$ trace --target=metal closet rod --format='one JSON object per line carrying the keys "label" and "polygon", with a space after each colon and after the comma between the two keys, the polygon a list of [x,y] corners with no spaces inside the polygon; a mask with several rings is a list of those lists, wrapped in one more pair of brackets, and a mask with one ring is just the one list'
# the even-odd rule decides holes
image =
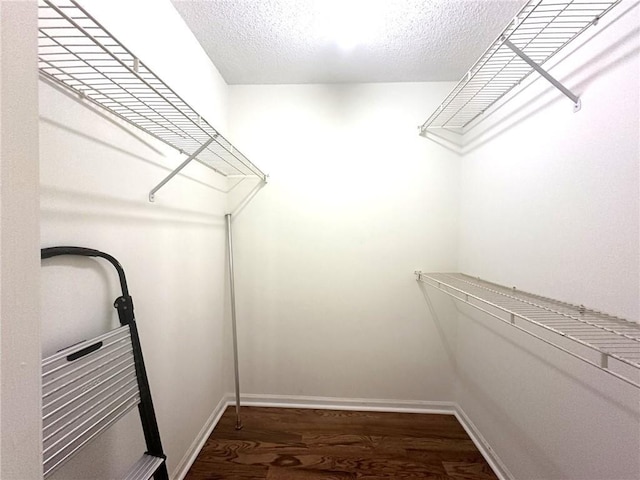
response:
{"label": "metal closet rod", "polygon": [[227,233],[228,263],[230,294],[233,346],[234,369],[235,391],[236,431],[242,428],[241,416],[240,393],[240,380],[238,354],[237,332],[236,311],[235,286],[234,275],[233,249],[232,228],[232,214],[225,214]]}

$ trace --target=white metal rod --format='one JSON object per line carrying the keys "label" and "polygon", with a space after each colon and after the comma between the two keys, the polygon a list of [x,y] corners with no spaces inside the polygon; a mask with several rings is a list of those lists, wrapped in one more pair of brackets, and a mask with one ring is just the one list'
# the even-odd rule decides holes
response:
{"label": "white metal rod", "polygon": [[155,193],[167,183],[185,167],[189,163],[194,159],[204,150],[215,140],[216,136],[211,137],[181,164],[166,177],[155,187],[150,191],[149,196],[149,201],[153,202],[155,198]]}
{"label": "white metal rod", "polygon": [[231,214],[225,214],[227,230],[228,254],[229,282],[230,282],[230,296],[232,323],[233,349],[235,386],[236,430],[242,429],[242,424],[240,414],[240,391],[239,368],[238,355],[237,338],[236,315],[235,289],[234,280],[233,249],[232,235]]}
{"label": "white metal rod", "polygon": [[512,43],[508,39],[504,38],[502,42],[524,61],[528,64],[548,81],[565,95],[573,101],[576,108],[579,108],[580,104],[580,99],[546,71],[535,62],[528,56]]}
{"label": "white metal rod", "polygon": [[640,383],[637,383],[632,380],[625,377],[605,368],[590,360],[558,345],[515,324],[510,324],[503,318],[481,307],[454,295],[439,287],[439,290],[458,300],[471,306],[482,312],[510,325],[519,330],[567,354],[576,358],[612,375],[617,378],[637,388],[640,388]]}
{"label": "white metal rod", "polygon": [[[636,338],[621,332],[604,326],[602,322],[596,323],[588,321],[582,314],[580,317],[539,304],[533,303],[532,301],[521,298],[495,290],[464,280],[459,280],[464,283],[472,286],[492,293],[494,297],[502,301],[507,298],[517,301],[516,305],[520,315],[527,315],[526,319],[542,326],[546,326],[534,319],[537,318],[544,318],[544,322],[551,323],[546,316],[550,314],[561,316],[571,320],[573,325],[577,322],[600,330],[638,342],[638,338]],[[526,292],[519,293],[544,301],[560,305],[574,310],[575,306]],[[535,307],[532,311],[540,314],[543,309],[545,316],[541,317],[538,315],[534,316],[526,312],[529,310],[521,308],[522,303]],[[478,298],[479,300],[505,311],[509,310],[501,305],[490,303],[483,299]],[[501,289],[500,285],[490,282],[483,281]],[[553,317],[549,320],[554,320]]]}

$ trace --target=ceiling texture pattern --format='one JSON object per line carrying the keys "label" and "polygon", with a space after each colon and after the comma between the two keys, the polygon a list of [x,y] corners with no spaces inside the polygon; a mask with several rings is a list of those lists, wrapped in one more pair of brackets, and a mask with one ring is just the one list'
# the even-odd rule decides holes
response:
{"label": "ceiling texture pattern", "polygon": [[459,80],[522,7],[524,0],[171,0],[228,84],[279,84],[444,81]]}

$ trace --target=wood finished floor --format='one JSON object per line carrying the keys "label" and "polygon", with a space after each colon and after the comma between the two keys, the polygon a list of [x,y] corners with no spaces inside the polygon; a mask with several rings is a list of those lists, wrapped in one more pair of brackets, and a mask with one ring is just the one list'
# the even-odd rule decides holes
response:
{"label": "wood finished floor", "polygon": [[455,417],[451,415],[438,415],[297,409],[242,407],[243,430],[235,430],[235,409],[228,408],[187,474],[186,480],[383,480],[498,480],[495,475]]}

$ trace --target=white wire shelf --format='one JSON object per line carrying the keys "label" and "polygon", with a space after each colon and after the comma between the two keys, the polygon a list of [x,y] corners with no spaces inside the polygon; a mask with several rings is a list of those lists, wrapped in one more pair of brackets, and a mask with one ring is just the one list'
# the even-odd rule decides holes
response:
{"label": "white wire shelf", "polygon": [[622,0],[528,0],[522,9],[459,82],[440,105],[423,124],[420,128],[421,135],[425,135],[429,130],[442,129],[450,129],[457,133],[464,133],[463,129],[476,119],[536,70],[565,94],[574,102],[576,111],[580,108],[580,99],[563,86],[540,67],[588,28],[598,23],[596,22]]}
{"label": "white wire shelf", "polygon": [[415,272],[418,280],[447,294],[452,297],[510,325],[566,353],[606,372],[627,383],[639,388],[638,374],[640,374],[640,324],[597,311],[510,288],[458,273],[429,273]]}
{"label": "white wire shelf", "polygon": [[250,161],[155,74],[139,59],[73,0],[39,0],[39,68],[41,75],[74,92],[82,98],[102,107],[116,116],[187,155],[189,161],[194,159],[226,177],[257,177],[266,181],[266,175]]}

